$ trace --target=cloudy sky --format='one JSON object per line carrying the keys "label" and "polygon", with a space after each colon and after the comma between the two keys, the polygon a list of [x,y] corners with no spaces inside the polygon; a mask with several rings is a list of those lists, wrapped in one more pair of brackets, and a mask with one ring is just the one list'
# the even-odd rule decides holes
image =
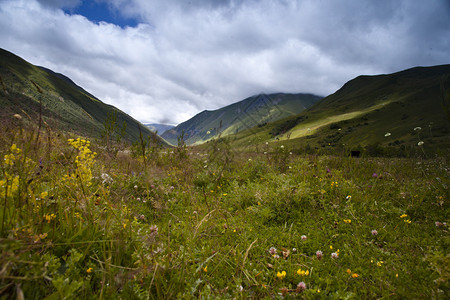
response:
{"label": "cloudy sky", "polygon": [[275,92],[295,92],[312,93],[325,96],[335,91],[349,80],[361,74],[373,74],[390,73],[416,66],[427,66],[450,63],[450,1],[444,0],[190,0],[0,0],[0,47],[12,52],[34,64],[47,67],[68,77],[103,101],[119,108],[142,122],[177,124],[190,118],[201,111],[216,109],[255,94]]}

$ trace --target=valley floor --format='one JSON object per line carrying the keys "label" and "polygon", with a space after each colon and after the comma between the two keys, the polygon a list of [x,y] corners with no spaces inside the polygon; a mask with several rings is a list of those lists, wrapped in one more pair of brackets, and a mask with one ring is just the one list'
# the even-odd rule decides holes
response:
{"label": "valley floor", "polygon": [[195,149],[181,147],[162,151],[156,147],[144,149],[136,146],[124,151],[103,148],[101,142],[47,132],[16,130],[4,135],[1,142],[0,207],[0,298],[34,299],[87,298],[117,299],[234,298],[380,299],[449,299],[449,258],[448,254],[449,166],[445,158],[424,160],[420,158],[398,159],[292,155],[287,148],[279,146],[263,149],[258,153],[236,153],[225,143],[213,142],[208,150],[197,153]]}

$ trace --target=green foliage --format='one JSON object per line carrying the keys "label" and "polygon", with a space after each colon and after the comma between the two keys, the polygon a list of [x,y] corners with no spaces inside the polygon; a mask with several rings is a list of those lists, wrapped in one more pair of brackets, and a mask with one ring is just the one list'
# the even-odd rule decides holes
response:
{"label": "green foliage", "polygon": [[209,142],[205,150],[178,145],[180,149],[162,150],[151,140],[143,138],[136,156],[129,148],[117,154],[116,158],[103,151],[101,146],[82,137],[68,136],[63,132],[42,132],[36,144],[37,128],[14,123],[2,131],[0,147],[1,166],[0,179],[0,298],[77,299],[242,298],[270,299],[277,298],[345,298],[368,299],[380,298],[413,299],[448,298],[448,168],[447,158],[377,158],[338,156],[297,155],[276,143],[264,144],[258,152],[240,152],[233,148],[231,139],[218,138]]}

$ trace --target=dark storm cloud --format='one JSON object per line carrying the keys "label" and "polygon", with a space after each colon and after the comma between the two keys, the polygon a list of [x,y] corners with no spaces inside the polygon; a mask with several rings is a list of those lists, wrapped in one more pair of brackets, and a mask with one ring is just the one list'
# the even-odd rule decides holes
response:
{"label": "dark storm cloud", "polygon": [[448,1],[391,0],[319,1],[232,0],[218,1],[94,0],[107,3],[112,12],[140,21],[139,26],[122,28],[113,24],[92,22],[82,16],[65,14],[61,9],[81,4],[75,0],[0,0],[0,39],[3,47],[36,64],[43,65],[67,75],[101,99],[116,106],[142,121],[178,123],[205,109],[215,109],[260,92],[306,92],[326,95],[333,92],[347,81],[360,74],[373,74],[393,72],[419,65],[433,65],[450,63],[450,9]]}

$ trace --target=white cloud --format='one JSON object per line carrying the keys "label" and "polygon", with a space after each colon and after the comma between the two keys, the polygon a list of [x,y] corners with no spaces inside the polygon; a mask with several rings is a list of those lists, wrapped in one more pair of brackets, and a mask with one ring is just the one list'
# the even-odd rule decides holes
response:
{"label": "white cloud", "polygon": [[94,0],[107,3],[115,12],[140,21],[139,26],[122,28],[108,23],[94,23],[81,16],[65,14],[60,8],[76,7],[81,2],[77,0],[40,0],[40,4],[34,0],[0,0],[0,33],[1,47],[11,51],[34,63],[64,74],[102,100],[116,106],[141,121],[178,123],[205,109],[215,109],[260,92],[305,92],[326,95],[333,92],[347,81],[360,74],[388,73],[419,65],[431,65],[449,63],[450,30],[449,5],[444,1],[369,1],[255,0],[204,1]]}

